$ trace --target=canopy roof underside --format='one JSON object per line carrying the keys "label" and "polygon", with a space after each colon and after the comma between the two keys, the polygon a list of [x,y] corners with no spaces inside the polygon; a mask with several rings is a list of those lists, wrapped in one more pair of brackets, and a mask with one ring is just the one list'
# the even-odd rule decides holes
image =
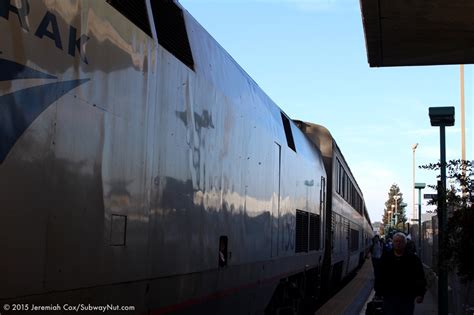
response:
{"label": "canopy roof underside", "polygon": [[474,1],[467,0],[360,0],[368,59],[370,67],[452,64],[465,64],[474,63]]}

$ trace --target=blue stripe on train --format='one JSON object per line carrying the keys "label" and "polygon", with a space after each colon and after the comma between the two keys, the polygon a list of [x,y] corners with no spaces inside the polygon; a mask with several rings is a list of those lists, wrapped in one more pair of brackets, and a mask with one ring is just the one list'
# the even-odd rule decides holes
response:
{"label": "blue stripe on train", "polygon": [[3,59],[0,58],[0,70],[1,68],[0,77],[0,81],[5,81],[18,79],[39,78],[53,79],[57,79],[57,77],[38,71],[28,67],[9,60]]}
{"label": "blue stripe on train", "polygon": [[[12,93],[6,95],[0,96],[0,163],[2,163],[11,149],[18,139],[23,133],[42,112],[58,99],[76,87],[90,80],[88,79],[75,80],[52,83],[42,85],[28,88]],[[13,68],[9,68],[14,70],[8,74],[11,76],[19,75],[22,79],[26,75],[35,75],[40,74],[28,71],[19,73]],[[43,73],[44,76],[56,78]],[[2,77],[6,77],[3,71],[2,72]],[[13,79],[19,78],[15,76]]]}

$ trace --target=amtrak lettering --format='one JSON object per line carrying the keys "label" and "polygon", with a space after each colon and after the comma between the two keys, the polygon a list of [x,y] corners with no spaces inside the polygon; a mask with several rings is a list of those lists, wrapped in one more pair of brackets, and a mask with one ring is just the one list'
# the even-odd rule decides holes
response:
{"label": "amtrak lettering", "polygon": [[[46,11],[34,34],[41,39],[48,38],[53,41],[56,47],[64,52],[61,35],[57,21],[56,15],[51,12]],[[20,25],[24,30],[29,31],[29,27],[27,21],[27,17],[30,12],[30,5],[28,0],[21,0],[21,7],[18,8],[11,4],[11,0],[0,0],[0,16],[7,20],[10,18],[10,12],[17,15]],[[84,34],[77,38],[77,29],[71,25],[69,25],[68,40],[68,54],[75,57],[76,51],[77,50],[81,59],[84,63],[89,64],[85,53],[85,46],[90,37]]]}
{"label": "amtrak lettering", "polygon": [[[75,80],[56,82],[28,88],[4,95],[0,97],[0,164],[2,163],[18,139],[40,114],[58,99],[76,87],[90,80],[88,79]],[[0,77],[0,81],[12,80],[30,78],[57,78],[52,76],[8,60],[0,59],[0,67],[2,70]]]}
{"label": "amtrak lettering", "polygon": [[29,31],[29,28],[26,21],[26,16],[29,14],[30,8],[29,4],[27,0],[21,0],[22,7],[18,8],[10,4],[11,0],[0,0],[0,16],[3,17],[8,20],[10,11],[15,14],[16,14],[19,20],[20,25],[24,30]]}

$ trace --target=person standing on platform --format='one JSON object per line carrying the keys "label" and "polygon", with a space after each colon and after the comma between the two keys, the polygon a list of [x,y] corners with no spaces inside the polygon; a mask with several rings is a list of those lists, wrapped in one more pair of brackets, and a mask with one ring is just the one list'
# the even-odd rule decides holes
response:
{"label": "person standing on platform", "polygon": [[406,236],[407,242],[405,250],[408,253],[417,254],[416,246],[414,241],[412,240],[410,235]]}
{"label": "person standing on platform", "polygon": [[[375,235],[372,241],[371,252],[371,257],[374,270],[374,278],[377,278],[379,275],[379,270],[380,260],[382,256],[383,250],[383,245],[380,239],[379,235]],[[376,291],[376,295],[378,295],[377,293]]]}
{"label": "person standing on platform", "polygon": [[388,252],[392,251],[393,246],[392,241],[393,240],[389,237],[385,239],[383,250],[384,252]]}
{"label": "person standing on platform", "polygon": [[402,233],[396,233],[393,237],[393,249],[384,253],[380,261],[380,276],[375,278],[375,292],[383,296],[383,304],[384,314],[412,315],[414,311],[414,303],[422,303],[426,289],[426,281],[422,264],[418,256],[406,251],[406,236]]}

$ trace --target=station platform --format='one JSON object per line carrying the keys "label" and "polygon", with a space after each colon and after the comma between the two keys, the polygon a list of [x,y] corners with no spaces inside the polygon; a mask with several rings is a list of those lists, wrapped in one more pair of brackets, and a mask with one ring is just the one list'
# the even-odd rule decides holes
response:
{"label": "station platform", "polygon": [[[349,315],[365,315],[367,304],[372,300],[375,293],[373,289],[374,279],[372,264],[370,259],[366,259],[363,265],[359,270],[353,280],[348,283],[345,287],[316,311],[316,315],[334,314]],[[414,315],[429,315],[438,313],[437,308],[438,307],[435,294],[437,289],[436,286],[436,281],[431,281],[432,277],[427,274],[427,283],[428,289],[425,295],[423,303],[415,305]]]}
{"label": "station platform", "polygon": [[358,315],[364,307],[372,291],[373,291],[374,279],[372,264],[370,259],[366,259],[364,263],[357,273],[355,277],[333,297],[318,309],[315,314],[319,315],[334,314],[353,315]]}
{"label": "station platform", "polygon": [[[428,290],[425,295],[423,303],[419,304],[415,304],[415,306],[414,315],[427,315],[438,314],[438,307],[436,298],[430,290]],[[372,290],[371,294],[358,314],[361,315],[365,315],[366,311],[367,303],[371,301],[372,300],[375,293],[376,292]]]}

